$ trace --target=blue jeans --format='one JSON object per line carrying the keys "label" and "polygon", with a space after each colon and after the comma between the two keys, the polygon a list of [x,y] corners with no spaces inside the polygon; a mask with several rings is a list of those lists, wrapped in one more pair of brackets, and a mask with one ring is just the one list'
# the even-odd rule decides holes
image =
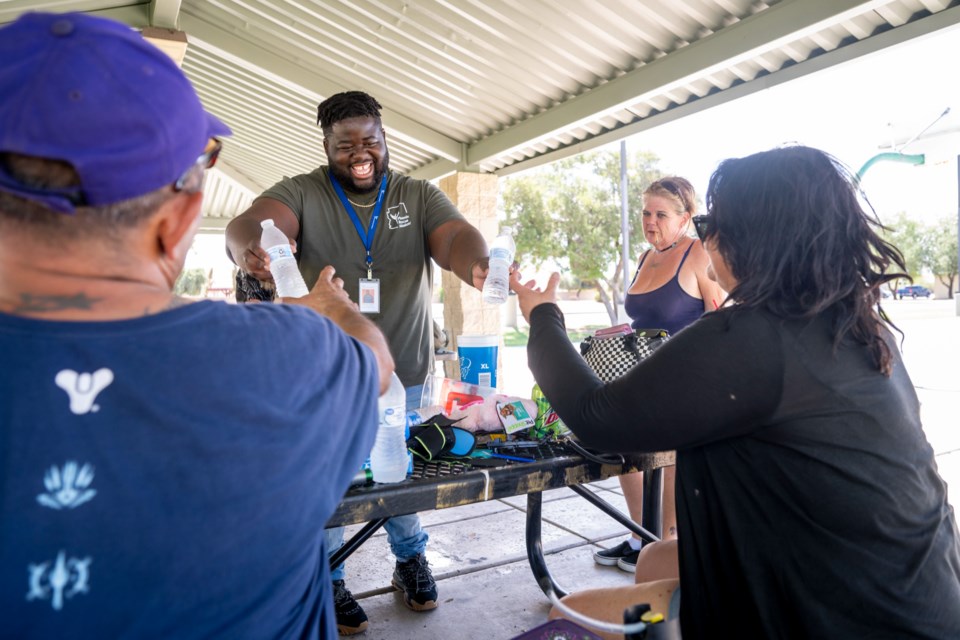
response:
{"label": "blue jeans", "polygon": [[[419,554],[424,553],[429,536],[421,527],[419,516],[414,514],[390,518],[384,526],[391,549],[398,561],[404,561],[415,557]],[[328,557],[338,550],[344,544],[344,527],[334,527],[325,530],[326,544]],[[423,385],[417,385],[406,388],[407,399],[406,404],[407,409],[419,408]],[[345,572],[344,564],[342,563],[331,571],[331,580],[343,580]]]}

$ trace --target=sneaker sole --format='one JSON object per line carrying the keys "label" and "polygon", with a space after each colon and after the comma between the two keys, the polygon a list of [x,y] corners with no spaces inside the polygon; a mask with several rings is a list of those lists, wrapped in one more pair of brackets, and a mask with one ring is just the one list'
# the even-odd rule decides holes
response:
{"label": "sneaker sole", "polygon": [[415,601],[408,597],[407,596],[404,588],[395,581],[391,581],[392,586],[403,594],[404,604],[410,609],[418,612],[436,609],[438,605],[436,600],[429,600],[422,604]]}
{"label": "sneaker sole", "polygon": [[599,552],[595,552],[593,556],[596,563],[605,566],[617,566],[620,558],[613,558],[601,556]]}
{"label": "sneaker sole", "polygon": [[339,635],[347,636],[354,635],[362,633],[366,631],[369,625],[368,621],[365,621],[356,627],[351,627],[344,625],[338,624],[337,627]]}
{"label": "sneaker sole", "polygon": [[622,561],[622,559],[618,559],[617,563],[617,567],[621,570],[630,573],[636,573],[636,564],[630,564]]}

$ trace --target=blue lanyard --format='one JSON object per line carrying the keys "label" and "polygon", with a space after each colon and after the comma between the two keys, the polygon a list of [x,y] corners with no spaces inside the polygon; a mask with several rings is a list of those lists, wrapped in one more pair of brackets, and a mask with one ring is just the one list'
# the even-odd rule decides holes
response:
{"label": "blue lanyard", "polygon": [[383,201],[387,184],[387,173],[383,176],[375,206],[373,210],[368,229],[365,231],[361,222],[354,209],[349,202],[341,186],[332,171],[328,171],[329,178],[335,191],[349,215],[362,242],[366,251],[366,261],[368,278],[372,278],[372,263],[371,248]]}

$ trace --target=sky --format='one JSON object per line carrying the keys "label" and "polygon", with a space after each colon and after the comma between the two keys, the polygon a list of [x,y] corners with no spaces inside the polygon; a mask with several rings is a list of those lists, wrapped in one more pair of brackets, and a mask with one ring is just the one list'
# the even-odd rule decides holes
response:
{"label": "sky", "polygon": [[663,170],[689,178],[701,195],[705,190],[711,173],[722,158],[743,156],[794,141],[828,151],[855,171],[893,140],[906,141],[928,127],[947,107],[952,111],[926,133],[953,128],[959,133],[919,139],[900,151],[904,153],[926,153],[927,161],[922,167],[893,162],[877,162],[864,175],[862,184],[866,195],[882,219],[901,211],[927,223],[945,216],[957,217],[957,181],[956,157],[960,150],[960,83],[951,68],[960,55],[960,29],[954,28],[921,38],[800,78],[627,138],[628,151],[650,150],[660,157]]}

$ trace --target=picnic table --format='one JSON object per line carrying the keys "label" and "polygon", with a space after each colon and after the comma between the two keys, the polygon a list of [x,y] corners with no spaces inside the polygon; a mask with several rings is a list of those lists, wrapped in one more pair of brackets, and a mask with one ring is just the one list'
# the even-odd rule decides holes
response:
{"label": "picnic table", "polygon": [[[558,441],[514,448],[499,447],[498,451],[531,460],[523,462],[496,458],[445,462],[415,461],[413,473],[404,481],[390,484],[368,483],[350,488],[327,526],[367,523],[330,558],[332,568],[339,565],[365,542],[391,517],[522,495],[527,495],[526,524],[526,546],[529,565],[544,594],[552,590],[559,598],[568,593],[553,580],[544,558],[541,539],[542,491],[567,487],[633,532],[650,541],[658,540],[661,532],[662,467],[674,464],[674,452],[617,455],[592,453],[572,442]],[[637,523],[583,485],[636,471],[644,471],[644,509],[641,523]]]}

